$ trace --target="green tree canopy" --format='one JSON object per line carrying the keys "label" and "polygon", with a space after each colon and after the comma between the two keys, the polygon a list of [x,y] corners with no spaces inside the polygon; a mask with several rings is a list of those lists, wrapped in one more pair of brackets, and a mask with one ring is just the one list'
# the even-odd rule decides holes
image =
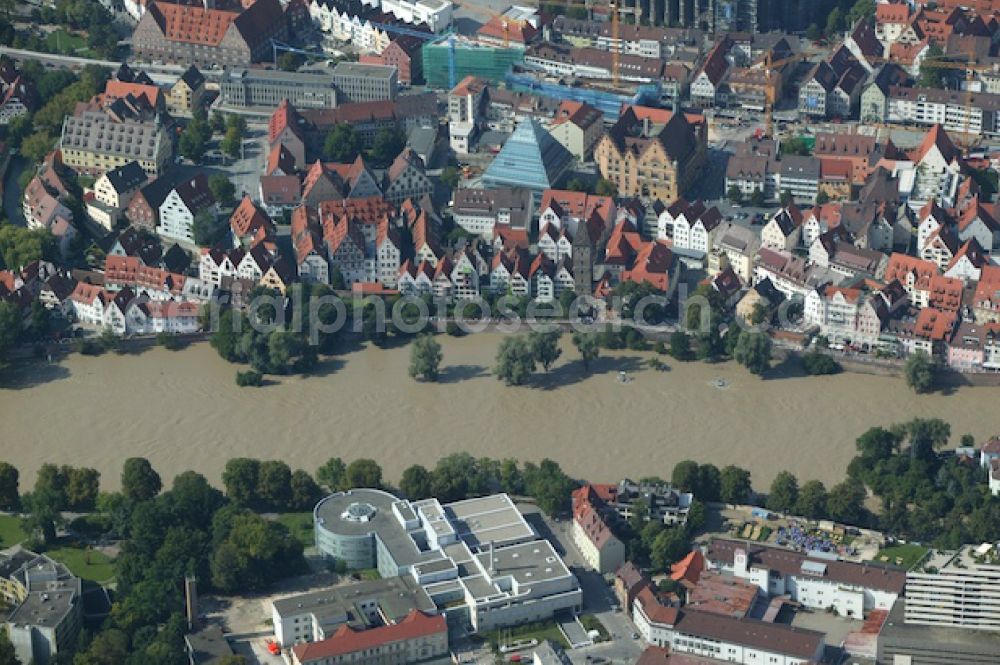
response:
{"label": "green tree canopy", "polygon": [[348,488],[380,488],[382,485],[382,468],[372,459],[361,458],[353,461],[347,466],[345,473],[345,481]]}
{"label": "green tree canopy", "polygon": [[421,465],[413,465],[404,470],[400,483],[400,490],[406,497],[412,500],[419,500],[431,496],[431,474],[426,468]]}
{"label": "green tree canopy", "polygon": [[767,499],[767,507],[772,510],[784,513],[794,513],[799,497],[799,486],[796,477],[788,471],[782,471],[777,474],[772,482]]}
{"label": "green tree canopy", "polygon": [[575,331],[572,336],[572,342],[580,355],[584,366],[584,371],[589,371],[590,364],[597,359],[600,351],[597,335],[594,333],[587,333],[580,331]]}
{"label": "green tree canopy", "polygon": [[327,134],[324,144],[323,153],[326,158],[333,161],[346,163],[354,161],[362,148],[362,141],[352,125],[345,123],[339,123]]}
{"label": "green tree canopy", "polygon": [[145,501],[156,497],[162,488],[162,482],[160,477],[146,458],[134,457],[125,460],[121,476],[122,492],[130,501]]}
{"label": "green tree canopy", "polygon": [[534,370],[536,361],[530,343],[523,335],[514,335],[503,338],[497,353],[494,369],[496,376],[510,386],[522,385],[527,382]]}
{"label": "green tree canopy", "polygon": [[414,378],[419,377],[426,381],[437,381],[440,363],[443,356],[441,346],[433,336],[429,334],[416,336],[411,345],[409,375]]}
{"label": "green tree canopy", "polygon": [[923,351],[917,351],[908,358],[904,367],[904,372],[907,384],[912,389],[918,394],[930,392],[934,387],[934,367],[933,362],[928,354]]}
{"label": "green tree canopy", "polygon": [[757,333],[745,332],[739,336],[734,352],[734,359],[746,367],[752,374],[761,375],[769,368],[772,348],[772,343],[769,336],[764,333]]}
{"label": "green tree canopy", "polygon": [[552,365],[561,355],[561,350],[559,347],[559,341],[562,334],[557,328],[556,330],[544,332],[532,332],[529,336],[529,343],[531,347],[531,351],[535,361],[542,365],[545,372],[549,371]]}

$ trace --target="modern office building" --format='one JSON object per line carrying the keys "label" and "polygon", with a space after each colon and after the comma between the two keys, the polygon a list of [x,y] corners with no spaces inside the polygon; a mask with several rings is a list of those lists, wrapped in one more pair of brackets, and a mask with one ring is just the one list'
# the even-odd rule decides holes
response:
{"label": "modern office building", "polygon": [[377,489],[356,489],[324,498],[314,509],[316,547],[324,556],[344,560],[351,569],[377,568],[382,577],[409,577],[422,587],[439,612],[448,616],[449,623],[471,626],[475,631],[486,631],[499,627],[547,619],[560,610],[577,610],[582,602],[582,592],[577,581],[548,541],[540,540],[506,493],[441,505],[436,499],[411,502]]}
{"label": "modern office building", "polygon": [[996,665],[1000,652],[1000,633],[932,625],[913,624],[904,618],[909,612],[908,599],[900,598],[890,612],[877,638],[877,662],[892,665],[902,664],[913,665]]}
{"label": "modern office building", "polygon": [[70,652],[74,646],[82,623],[81,580],[72,575],[64,565],[49,558],[16,546],[0,553],[0,601],[12,608],[3,624],[19,662],[46,665],[54,660],[58,654]]}
{"label": "modern office building", "polygon": [[333,70],[333,82],[339,94],[338,99],[341,103],[360,102],[391,101],[396,99],[398,90],[398,76],[396,67],[343,61],[337,64]]}
{"label": "modern office building", "polygon": [[572,154],[549,134],[535,118],[527,118],[521,121],[483,174],[484,187],[522,187],[531,190],[539,200],[545,189],[555,188],[571,165],[573,158]]}
{"label": "modern office building", "polygon": [[333,73],[320,71],[306,72],[291,72],[257,69],[231,68],[224,72],[220,85],[221,104],[225,106],[240,108],[259,106],[271,108],[276,107],[285,99],[298,108],[331,108],[337,106],[337,97]]}
{"label": "modern office building", "polygon": [[905,620],[907,624],[964,628],[993,631],[1000,631],[1000,563],[995,546],[987,544],[979,548],[967,547],[953,554],[942,566],[934,567],[934,572],[913,571],[906,574],[906,591]]}

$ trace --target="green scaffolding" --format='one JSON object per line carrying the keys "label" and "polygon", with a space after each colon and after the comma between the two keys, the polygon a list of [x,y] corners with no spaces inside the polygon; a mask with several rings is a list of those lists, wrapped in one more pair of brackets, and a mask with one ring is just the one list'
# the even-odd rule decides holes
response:
{"label": "green scaffolding", "polygon": [[[502,82],[512,65],[523,64],[523,49],[482,46],[459,42],[455,44],[455,82],[459,82],[467,76],[472,75],[494,82]],[[446,41],[425,44],[422,49],[423,75],[429,87],[447,89],[449,77],[449,47]]]}

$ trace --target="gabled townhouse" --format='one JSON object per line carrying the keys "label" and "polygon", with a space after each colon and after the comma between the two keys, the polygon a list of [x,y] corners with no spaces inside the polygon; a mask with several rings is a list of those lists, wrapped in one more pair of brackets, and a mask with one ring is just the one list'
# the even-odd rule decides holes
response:
{"label": "gabled townhouse", "polygon": [[199,272],[199,278],[204,282],[220,286],[225,278],[233,278],[237,272],[237,267],[233,262],[233,258],[227,250],[219,247],[202,248],[198,266]]}
{"label": "gabled townhouse", "polygon": [[972,308],[974,319],[977,323],[1000,322],[1000,266],[988,265],[982,268],[979,280],[975,288],[973,299]]}
{"label": "gabled townhouse", "polygon": [[862,88],[869,72],[845,46],[841,46],[826,60],[815,65],[807,75],[799,90],[798,112],[809,116],[823,118],[838,117],[846,119],[852,117],[859,107]]}
{"label": "gabled townhouse", "polygon": [[803,310],[806,323],[817,326],[822,334],[833,340],[853,339],[857,328],[858,313],[865,301],[864,293],[860,289],[837,287],[830,285],[809,293],[806,297]]}
{"label": "gabled townhouse", "polygon": [[14,119],[34,111],[38,106],[40,100],[34,82],[30,80],[19,72],[12,61],[6,61],[0,70],[0,125],[6,126]]}
{"label": "gabled townhouse", "polygon": [[[46,280],[38,295],[38,299],[47,309],[57,311],[63,315],[67,314],[67,307],[70,303],[68,299],[75,289],[78,282],[70,273],[53,275]],[[7,287],[0,287],[1,292]],[[10,289],[11,292],[17,289]]]}
{"label": "gabled townhouse", "polygon": [[[979,324],[969,321],[963,321],[957,327],[948,344],[945,359],[949,367],[958,371],[967,371],[1000,370],[1000,324],[993,323]],[[995,483],[991,482],[991,489]]]}
{"label": "gabled townhouse", "polygon": [[283,99],[269,119],[268,124],[268,144],[272,150],[279,146],[287,151],[292,157],[295,164],[301,166],[306,164],[307,152],[305,121],[298,111],[287,99]]}
{"label": "gabled townhouse", "polygon": [[552,262],[559,262],[566,258],[572,258],[572,238],[565,227],[559,228],[547,223],[540,231],[537,244],[539,252],[544,255]]}
{"label": "gabled townhouse", "polygon": [[706,208],[700,201],[692,204],[675,218],[673,224],[673,246],[679,249],[691,250],[705,254],[713,247],[717,232],[721,227],[723,220],[721,212],[716,207]]}
{"label": "gabled townhouse", "polygon": [[302,202],[301,182],[297,175],[277,176],[265,176],[260,177],[258,193],[260,202],[270,217],[277,218],[290,212]]}
{"label": "gabled townhouse", "polygon": [[107,256],[104,265],[105,287],[110,291],[128,288],[138,295],[147,296],[153,300],[187,300],[195,302],[206,302],[212,298],[216,289],[215,284],[196,278],[170,272],[159,267],[144,265],[138,257],[122,256]]}
{"label": "gabled townhouse", "polygon": [[641,244],[630,266],[622,272],[621,277],[622,281],[630,281],[640,283],[648,283],[669,298],[673,295],[676,288],[681,265],[665,241],[651,241]]}
{"label": "gabled townhouse", "polygon": [[810,263],[805,259],[794,255],[789,252],[761,248],[757,255],[751,283],[755,285],[767,279],[787,299],[803,303],[809,293],[830,284],[839,284],[844,277],[828,269]]}
{"label": "gabled townhouse", "polygon": [[108,292],[101,286],[90,284],[79,281],[69,297],[69,310],[79,323],[95,327],[102,327],[104,323],[104,313],[107,305],[112,299],[113,295]]}
{"label": "gabled townhouse", "polygon": [[989,259],[975,238],[971,239],[963,243],[943,272],[946,277],[957,279],[964,283],[975,282],[979,281],[983,267],[989,265]]}
{"label": "gabled townhouse", "polygon": [[120,335],[124,335],[128,332],[126,324],[126,315],[130,306],[137,298],[136,294],[129,288],[125,287],[115,293],[105,307],[103,323],[103,328],[109,330],[115,334]]}
{"label": "gabled townhouse", "polygon": [[417,261],[427,261],[432,265],[436,266],[437,262],[445,255],[441,246],[436,226],[426,212],[422,211],[410,227],[410,231],[413,242],[414,256]]}
{"label": "gabled townhouse", "polygon": [[924,307],[917,315],[910,337],[902,340],[905,351],[910,354],[922,351],[933,357],[945,358],[947,354],[948,348],[947,344],[951,340],[960,319],[956,312],[939,310],[933,307]]}
{"label": "gabled townhouse", "polygon": [[575,234],[580,224],[589,220],[596,215],[599,219],[602,226],[608,227],[616,217],[617,208],[613,197],[589,194],[585,192],[577,192],[566,190],[548,189],[543,192],[539,206],[539,228],[550,225],[557,229],[567,228],[571,237]]}
{"label": "gabled townhouse", "polygon": [[132,198],[126,210],[125,215],[132,227],[154,233],[159,224],[160,207],[173,188],[173,183],[169,178],[160,177],[146,183]]}
{"label": "gabled townhouse", "polygon": [[515,258],[514,253],[510,253],[503,251],[498,251],[494,255],[491,265],[489,276],[489,286],[490,292],[497,295],[506,293],[510,288],[514,268]]}
{"label": "gabled townhouse", "polygon": [[730,46],[728,39],[724,38],[710,52],[702,65],[696,72],[691,81],[689,92],[691,102],[696,105],[709,108],[725,105],[726,101],[723,84],[729,65],[726,54]]}
{"label": "gabled townhouse", "polygon": [[324,225],[324,241],[327,247],[331,270],[339,270],[346,284],[351,285],[357,282],[371,282],[375,281],[374,261],[368,261],[366,257],[364,237],[358,223],[352,218],[343,215],[336,222]]}
{"label": "gabled townhouse", "polygon": [[406,259],[400,267],[397,279],[397,288],[403,296],[421,296],[433,293],[434,287],[435,267],[425,260],[415,264],[412,259]]}
{"label": "gabled townhouse", "polygon": [[386,288],[396,288],[404,249],[399,231],[390,222],[387,216],[379,223],[376,238],[375,246],[377,277],[378,281]]}
{"label": "gabled townhouse", "polygon": [[914,166],[916,177],[910,197],[910,206],[917,208],[933,198],[947,206],[955,204],[954,197],[962,178],[963,162],[961,152],[954,144],[943,127],[936,123],[928,132],[918,148],[911,152],[909,157]]}
{"label": "gabled townhouse", "polygon": [[295,209],[291,216],[291,241],[295,256],[294,267],[301,282],[309,283],[330,284],[330,268],[324,243],[317,210],[304,205]]}
{"label": "gabled townhouse", "polygon": [[564,146],[581,163],[589,160],[595,146],[603,131],[603,115],[600,110],[586,103],[569,100],[563,100],[549,126],[549,132],[555,140]]}
{"label": "gabled townhouse", "polygon": [[159,236],[194,245],[194,232],[193,227],[195,219],[201,212],[214,216],[218,214],[218,206],[213,197],[204,173],[200,172],[191,178],[181,181],[171,188],[159,206],[156,231]]}
{"label": "gabled townhouse", "polygon": [[230,237],[230,244],[234,247],[252,247],[266,240],[272,243],[276,232],[274,225],[267,213],[253,202],[249,195],[245,195],[230,217],[229,221]]}
{"label": "gabled townhouse", "polygon": [[572,539],[589,566],[602,574],[615,573],[625,561],[625,545],[614,533],[609,522],[614,511],[604,510],[604,502],[591,485],[586,485],[574,491],[572,499],[573,509]]}
{"label": "gabled townhouse", "polygon": [[110,231],[117,224],[119,217],[128,206],[134,196],[147,181],[147,175],[137,161],[131,161],[122,166],[107,171],[96,180],[93,188],[94,196],[87,204],[87,213],[90,218]]}
{"label": "gabled townhouse", "polygon": [[204,100],[205,90],[205,76],[192,64],[187,68],[169,89],[166,99],[166,108],[173,115],[193,115],[195,111],[201,108]]}
{"label": "gabled townhouse", "polygon": [[435,187],[425,172],[423,160],[410,148],[405,148],[395,159],[386,172],[383,187],[384,195],[387,200],[395,205],[399,205],[407,199],[418,200],[424,196],[432,194]]}
{"label": "gabled townhouse", "polygon": [[140,298],[135,298],[130,302],[125,315],[125,332],[129,334],[157,334],[161,333],[180,334],[190,334],[200,330],[200,324],[199,320],[200,308],[197,304],[190,302],[160,301],[153,301]]}
{"label": "gabled townhouse", "polygon": [[288,261],[282,257],[280,257],[272,263],[261,279],[259,285],[263,287],[277,292],[282,295],[285,295],[289,286],[296,280],[296,274],[294,266]]}
{"label": "gabled townhouse", "polygon": [[933,262],[941,271],[946,270],[961,247],[955,228],[949,225],[940,227],[932,231],[920,249],[919,254],[921,259]]}
{"label": "gabled townhouse", "polygon": [[[727,222],[717,233],[715,244],[712,251],[717,256],[725,256],[728,264],[743,282],[750,282],[753,276],[754,258],[760,248],[760,241],[755,231]],[[720,266],[718,271],[720,272],[725,266]]]}
{"label": "gabled townhouse", "polygon": [[280,143],[275,142],[268,153],[265,163],[263,176],[282,176],[295,175],[297,172],[297,165],[294,156],[286,146]]}
{"label": "gabled townhouse", "polygon": [[435,297],[449,299],[453,297],[454,293],[454,285],[452,279],[452,274],[454,266],[449,255],[444,255],[437,263],[435,267],[432,282],[432,292]]}
{"label": "gabled townhouse", "polygon": [[778,210],[761,230],[761,246],[772,249],[790,251],[798,245],[803,221],[803,214],[793,203]]}
{"label": "gabled townhouse", "polygon": [[536,301],[544,303],[552,302],[556,297],[555,263],[543,253],[539,253],[531,261],[528,276],[530,284],[531,294]]}
{"label": "gabled townhouse", "polygon": [[972,200],[966,203],[966,208],[957,215],[957,234],[960,241],[965,242],[973,239],[977,240],[979,246],[985,253],[993,253],[1000,250],[1000,223],[988,209],[980,203],[979,195],[975,195]]}

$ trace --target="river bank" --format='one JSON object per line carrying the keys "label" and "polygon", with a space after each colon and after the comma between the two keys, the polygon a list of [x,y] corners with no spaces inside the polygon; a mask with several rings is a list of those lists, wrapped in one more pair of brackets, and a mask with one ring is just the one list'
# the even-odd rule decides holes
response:
{"label": "river bank", "polygon": [[[367,346],[324,362],[316,375],[278,377],[261,389],[239,389],[232,380],[239,366],[226,363],[204,342],[175,353],[156,347],[135,354],[92,357],[71,354],[57,364],[26,364],[9,369],[0,385],[0,458],[15,464],[22,472],[22,489],[30,488],[38,467],[46,461],[93,466],[102,472],[102,488],[117,488],[122,461],[129,456],[147,456],[166,479],[192,468],[218,483],[226,460],[238,456],[278,458],[311,471],[330,457],[373,457],[394,481],[410,463],[432,465],[441,455],[464,450],[476,455],[534,460],[547,456],[557,460],[569,474],[601,482],[648,475],[668,476],[675,462],[685,458],[749,468],[757,486],[765,489],[776,472],[787,468],[801,478],[834,483],[842,479],[854,451],[854,439],[868,427],[921,417],[940,417],[952,423],[955,438],[968,431],[979,439],[1000,430],[996,408],[1000,389],[956,387],[947,394],[915,395],[897,378],[844,373],[829,377],[801,377],[793,359],[779,364],[765,380],[752,376],[737,364],[680,363],[667,358],[668,372],[656,372],[643,366],[650,353],[607,350],[587,374],[566,339],[563,356],[547,376],[540,371],[528,387],[506,387],[489,373],[500,335],[486,333],[459,338],[441,337],[445,352],[439,384],[418,383],[407,376],[409,346],[385,349]],[[617,379],[618,371],[627,371],[634,380],[623,385]]]}

